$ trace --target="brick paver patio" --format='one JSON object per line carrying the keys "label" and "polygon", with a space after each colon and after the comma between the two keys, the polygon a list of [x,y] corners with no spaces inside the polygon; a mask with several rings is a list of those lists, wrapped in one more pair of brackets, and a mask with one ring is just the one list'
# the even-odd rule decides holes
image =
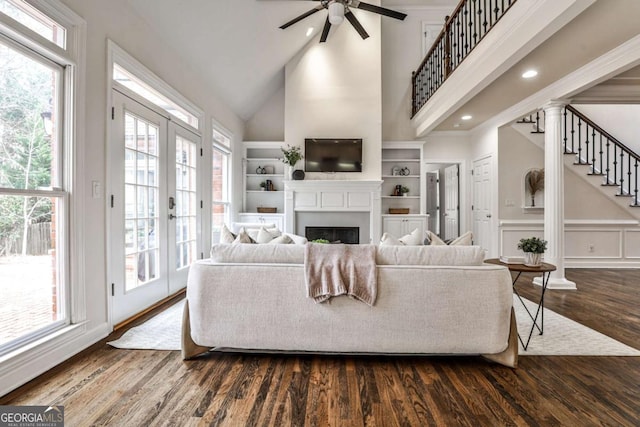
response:
{"label": "brick paver patio", "polygon": [[0,346],[24,334],[45,326],[55,320],[52,308],[52,261],[51,256],[46,255],[42,256],[20,256],[0,257]]}

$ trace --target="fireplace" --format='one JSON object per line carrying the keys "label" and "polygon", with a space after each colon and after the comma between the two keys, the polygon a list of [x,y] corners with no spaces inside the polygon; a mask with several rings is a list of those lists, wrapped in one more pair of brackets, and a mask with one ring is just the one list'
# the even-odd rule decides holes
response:
{"label": "fireplace", "polygon": [[305,237],[310,241],[318,239],[325,239],[332,243],[359,244],[360,241],[359,236],[359,227],[332,227],[328,226],[318,227],[314,226],[310,227],[308,225],[305,229]]}

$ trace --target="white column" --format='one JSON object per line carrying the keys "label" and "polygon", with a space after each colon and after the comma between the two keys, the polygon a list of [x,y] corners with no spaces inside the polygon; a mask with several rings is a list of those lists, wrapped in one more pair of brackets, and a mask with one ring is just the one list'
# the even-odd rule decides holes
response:
{"label": "white column", "polygon": [[[548,243],[544,258],[545,262],[553,264],[558,268],[551,273],[547,289],[576,289],[576,284],[565,278],[564,257],[564,166],[562,139],[562,110],[566,102],[552,101],[544,106],[545,118],[545,171],[544,204],[544,238]],[[535,278],[534,283],[541,285],[541,278]]]}

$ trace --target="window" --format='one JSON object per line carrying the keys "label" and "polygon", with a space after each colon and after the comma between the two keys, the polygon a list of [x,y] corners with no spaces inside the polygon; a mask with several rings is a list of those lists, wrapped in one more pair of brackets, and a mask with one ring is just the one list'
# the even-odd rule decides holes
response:
{"label": "window", "polygon": [[213,133],[212,158],[212,180],[211,184],[212,192],[212,241],[216,243],[219,239],[219,233],[222,225],[228,222],[229,208],[230,203],[229,198],[229,169],[231,152],[230,150],[231,138],[225,133],[219,129],[217,129],[214,123]]}
{"label": "window", "polygon": [[63,26],[23,0],[0,0],[0,11],[38,34],[48,40],[54,43],[64,49],[66,46],[66,30]]}
{"label": "window", "polygon": [[[7,38],[0,39],[0,295],[0,355],[71,323],[68,307],[69,285],[66,272],[70,259],[68,250],[69,212],[68,176],[71,166],[62,155],[72,146],[66,136],[64,117],[70,106],[63,90],[66,67],[50,58]],[[0,0],[0,11],[64,48],[65,29],[25,2],[16,0]]]}
{"label": "window", "polygon": [[181,121],[195,129],[199,129],[199,120],[196,114],[190,113],[187,109],[182,107],[147,84],[141,79],[128,72],[125,68],[114,62],[113,69],[113,80],[117,82],[147,100],[158,106]]}

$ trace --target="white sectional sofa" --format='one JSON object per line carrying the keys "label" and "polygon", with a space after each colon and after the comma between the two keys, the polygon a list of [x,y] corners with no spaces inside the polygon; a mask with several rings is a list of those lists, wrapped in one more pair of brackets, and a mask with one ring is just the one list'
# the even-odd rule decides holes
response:
{"label": "white sectional sofa", "polygon": [[425,246],[411,247],[389,246],[376,248],[378,293],[376,302],[372,307],[344,296],[334,298],[328,303],[317,304],[306,296],[304,269],[304,245],[220,244],[212,247],[212,258],[196,263],[190,270],[183,324],[183,358],[188,359],[215,348],[295,352],[425,354],[481,355],[513,368],[517,363],[517,334],[512,307],[512,288],[510,275],[504,267],[483,264],[483,254],[481,248],[470,246]]}

